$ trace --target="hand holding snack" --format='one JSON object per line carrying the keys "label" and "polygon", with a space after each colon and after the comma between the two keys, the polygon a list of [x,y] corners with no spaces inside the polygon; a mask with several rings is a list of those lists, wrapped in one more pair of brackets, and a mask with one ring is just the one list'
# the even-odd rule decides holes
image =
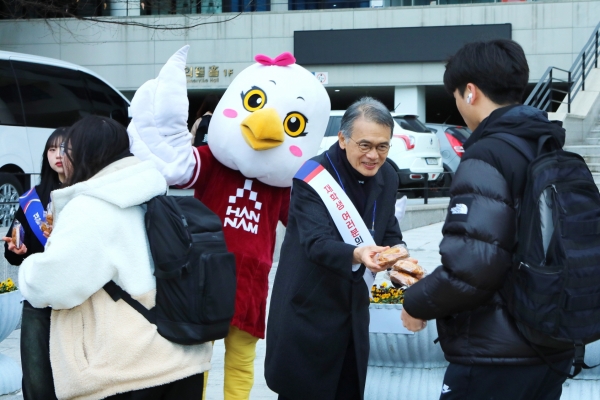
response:
{"label": "hand holding snack", "polygon": [[383,247],[374,245],[369,246],[355,247],[353,254],[353,263],[356,264],[361,263],[365,265],[365,267],[375,273],[383,271],[387,268],[382,266],[375,262],[375,258],[377,254],[384,251],[388,249],[387,247]]}
{"label": "hand holding snack", "polygon": [[12,243],[12,238],[8,237],[3,237],[2,240],[8,243],[8,250],[16,254],[21,255],[26,254],[28,250],[26,246],[23,243],[19,249],[15,248],[17,247]]}

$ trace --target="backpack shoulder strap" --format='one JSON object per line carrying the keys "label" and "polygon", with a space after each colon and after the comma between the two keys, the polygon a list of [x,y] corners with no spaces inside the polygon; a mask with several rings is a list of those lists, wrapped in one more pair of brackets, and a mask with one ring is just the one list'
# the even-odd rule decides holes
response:
{"label": "backpack shoulder strap", "polygon": [[[533,161],[536,157],[536,155],[526,140],[511,134],[505,133],[495,133],[486,137],[499,139],[510,145],[522,154],[529,162]],[[544,141],[541,146],[550,136],[545,136],[539,139],[541,140],[544,139]]]}
{"label": "backpack shoulder strap", "polygon": [[152,324],[156,324],[156,318],[154,310],[149,310],[136,300],[132,298],[130,294],[125,291],[112,280],[104,285],[104,289],[115,302],[121,299],[127,303],[133,308],[141,314]]}

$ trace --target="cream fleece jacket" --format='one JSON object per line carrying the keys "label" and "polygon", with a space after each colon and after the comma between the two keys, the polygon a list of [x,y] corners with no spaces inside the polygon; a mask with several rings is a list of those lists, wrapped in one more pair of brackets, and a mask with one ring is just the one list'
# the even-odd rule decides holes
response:
{"label": "cream fleece jacket", "polygon": [[54,307],[51,318],[50,355],[57,397],[61,399],[98,399],[119,393],[166,384],[210,369],[211,343],[191,346],[179,345],[169,341],[158,334],[155,326],[123,301],[114,302],[102,288],[111,279],[148,308],[155,305],[156,282],[153,273],[154,269],[144,225],[144,209],[140,205],[151,198],[165,192],[167,188],[165,180],[151,162],[140,162],[136,157],[127,157],[108,166],[90,180],[53,192],[54,229],[47,243],[45,252],[30,256],[23,262],[19,272],[19,285],[23,295],[34,307]]}

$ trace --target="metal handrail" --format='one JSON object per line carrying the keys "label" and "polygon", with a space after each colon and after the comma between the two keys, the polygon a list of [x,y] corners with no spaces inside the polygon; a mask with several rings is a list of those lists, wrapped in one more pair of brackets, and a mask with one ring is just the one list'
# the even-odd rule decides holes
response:
{"label": "metal handrail", "polygon": [[[571,113],[571,105],[576,95],[580,90],[585,92],[585,82],[586,78],[594,68],[598,68],[598,61],[600,53],[600,23],[598,23],[589,39],[583,47],[570,69],[566,70],[552,66],[547,69],[538,82],[526,100],[524,104],[533,106],[545,111],[552,111],[552,104],[567,104],[568,112]],[[567,83],[567,90],[560,90],[553,87],[556,82]],[[553,71],[567,74],[567,79],[561,79],[554,76]],[[560,101],[553,98],[553,93],[565,94],[564,98]]]}

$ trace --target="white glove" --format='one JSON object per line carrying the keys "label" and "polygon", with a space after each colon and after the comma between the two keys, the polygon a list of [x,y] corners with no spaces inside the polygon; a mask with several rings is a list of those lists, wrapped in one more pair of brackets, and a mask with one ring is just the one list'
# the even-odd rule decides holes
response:
{"label": "white glove", "polygon": [[175,53],[162,68],[157,78],[145,82],[136,92],[131,103],[131,110],[132,120],[128,127],[128,132],[131,144],[131,152],[140,159],[153,161],[156,167],[163,175],[169,185],[184,184],[191,181],[198,158],[194,157],[190,134],[187,127],[188,107],[187,86],[185,72],[185,67],[189,45],[186,45]]}
{"label": "white glove", "polygon": [[399,224],[401,222],[405,214],[407,202],[407,198],[408,197],[404,196],[400,199],[396,200],[395,207],[395,215],[398,220]]}

